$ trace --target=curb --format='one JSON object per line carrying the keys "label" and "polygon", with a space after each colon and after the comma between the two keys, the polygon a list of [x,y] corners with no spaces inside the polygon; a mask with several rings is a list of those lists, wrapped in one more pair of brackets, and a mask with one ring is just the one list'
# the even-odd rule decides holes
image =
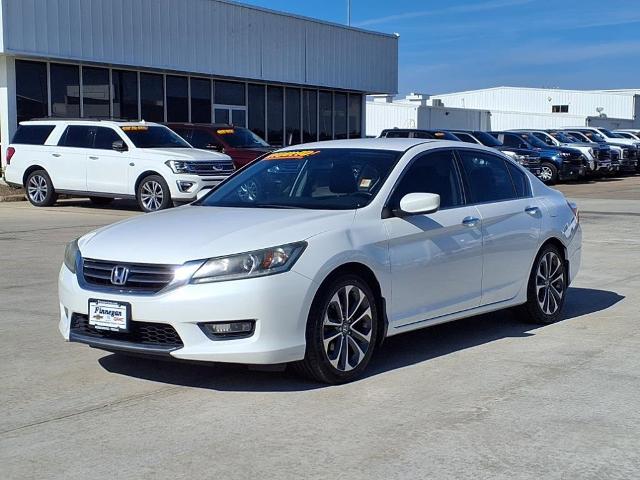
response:
{"label": "curb", "polygon": [[7,202],[15,202],[26,201],[26,196],[23,194],[18,194],[16,195],[8,195],[0,196],[0,203]]}

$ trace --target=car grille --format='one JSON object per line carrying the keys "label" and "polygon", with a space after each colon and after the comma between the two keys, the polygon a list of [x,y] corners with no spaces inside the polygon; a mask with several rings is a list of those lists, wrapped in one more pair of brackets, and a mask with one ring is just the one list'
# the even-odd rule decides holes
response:
{"label": "car grille", "polygon": [[230,160],[228,161],[202,162],[184,162],[185,173],[189,174],[193,174],[201,176],[211,176],[230,175],[234,170],[234,163]]}
{"label": "car grille", "polygon": [[[163,289],[173,280],[175,271],[178,266],[170,265],[144,264],[133,264],[91,259],[84,258],[82,262],[82,277],[87,285],[115,291],[120,292],[143,293],[156,293]],[[126,282],[122,285],[114,285],[111,280],[112,270],[119,265],[127,268],[129,272]]]}
{"label": "car grille", "polygon": [[611,153],[610,149],[601,149],[599,150],[598,159],[601,160],[607,160],[611,159]]}
{"label": "car grille", "polygon": [[623,148],[622,152],[622,158],[625,159],[630,158],[630,149],[628,148]]}
{"label": "car grille", "polygon": [[139,322],[131,321],[130,324],[129,332],[117,332],[98,330],[89,324],[88,315],[76,314],[72,314],[71,323],[71,331],[88,337],[125,341],[143,345],[158,346],[181,348],[184,344],[176,331],[171,325],[159,323]]}

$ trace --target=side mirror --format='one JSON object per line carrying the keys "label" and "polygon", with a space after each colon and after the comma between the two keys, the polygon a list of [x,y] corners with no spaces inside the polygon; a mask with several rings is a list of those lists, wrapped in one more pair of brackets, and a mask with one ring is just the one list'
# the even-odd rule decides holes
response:
{"label": "side mirror", "polygon": [[211,188],[202,188],[196,195],[196,200],[200,200],[201,199],[208,194],[211,190]]}
{"label": "side mirror", "polygon": [[409,193],[400,200],[400,205],[399,212],[395,212],[397,216],[413,215],[434,213],[440,208],[440,197],[438,194],[428,193]]}
{"label": "side mirror", "polygon": [[116,151],[123,152],[128,150],[128,148],[126,144],[125,144],[123,140],[117,140],[112,143],[112,149]]}

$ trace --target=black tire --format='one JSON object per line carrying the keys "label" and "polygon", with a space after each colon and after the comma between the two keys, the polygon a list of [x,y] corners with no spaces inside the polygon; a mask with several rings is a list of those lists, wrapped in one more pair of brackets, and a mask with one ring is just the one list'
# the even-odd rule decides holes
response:
{"label": "black tire", "polygon": [[26,179],[25,186],[27,197],[31,204],[38,207],[52,206],[57,201],[58,197],[51,180],[49,176],[45,170],[37,170],[30,173]]}
{"label": "black tire", "polygon": [[[557,322],[562,313],[568,286],[568,274],[563,254],[556,246],[549,244],[542,248],[536,258],[529,279],[527,289],[527,302],[519,308],[519,312],[531,323],[546,325]],[[542,266],[543,262],[547,262],[547,267]]]}
{"label": "black tire", "polygon": [[113,198],[105,197],[99,197],[93,196],[89,198],[93,204],[97,206],[106,206],[111,204],[114,200]]}
{"label": "black tire", "polygon": [[[335,278],[323,287],[314,300],[308,317],[306,333],[306,351],[304,360],[295,364],[295,368],[301,373],[313,380],[330,384],[338,384],[350,382],[360,377],[368,365],[376,345],[380,319],[375,295],[370,287],[359,275],[346,274]],[[336,351],[335,366],[328,356]],[[346,319],[341,312],[347,307]],[[347,295],[351,304],[344,302]],[[339,322],[339,326],[333,323],[334,318]],[[329,340],[325,350],[325,338]],[[336,295],[339,301],[332,301]],[[325,324],[325,315],[329,322]],[[354,302],[356,307],[350,309]]]}
{"label": "black tire", "polygon": [[558,179],[558,169],[553,163],[549,162],[541,162],[541,168],[540,179],[545,183],[551,185],[557,183]]}
{"label": "black tire", "polygon": [[140,181],[137,189],[136,196],[140,209],[145,212],[152,212],[170,208],[173,204],[169,188],[163,177],[159,175],[148,175]]}

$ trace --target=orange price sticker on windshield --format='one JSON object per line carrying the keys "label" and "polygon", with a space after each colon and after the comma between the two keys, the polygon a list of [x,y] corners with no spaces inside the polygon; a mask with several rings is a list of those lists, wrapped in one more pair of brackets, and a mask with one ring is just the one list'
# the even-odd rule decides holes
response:
{"label": "orange price sticker on windshield", "polygon": [[234,133],[234,129],[219,129],[218,131],[217,129],[217,134],[223,135],[232,134]]}
{"label": "orange price sticker on windshield", "polygon": [[135,125],[131,126],[122,126],[121,129],[126,132],[127,131],[144,131],[148,130],[148,126]]}
{"label": "orange price sticker on windshield", "polygon": [[320,151],[308,150],[304,150],[300,151],[292,151],[276,152],[269,155],[265,157],[265,160],[294,159],[298,160],[306,158],[320,153]]}

